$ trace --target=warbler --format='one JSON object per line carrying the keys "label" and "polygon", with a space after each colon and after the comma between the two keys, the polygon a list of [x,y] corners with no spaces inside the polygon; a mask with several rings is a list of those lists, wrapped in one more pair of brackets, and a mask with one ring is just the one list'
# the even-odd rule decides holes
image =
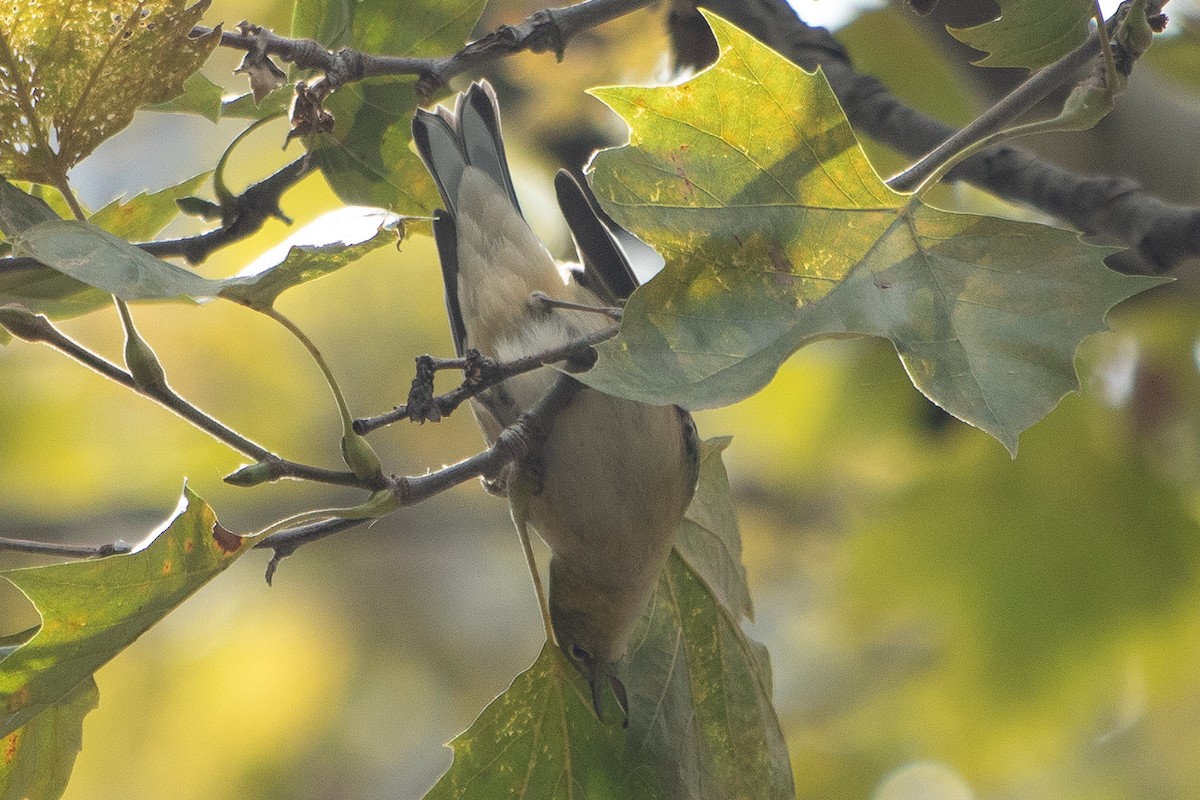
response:
{"label": "warbler", "polygon": [[[625,652],[634,626],[656,584],[673,545],[675,534],[694,492],[698,470],[698,440],[690,415],[679,407],[649,405],[582,387],[554,418],[541,448],[510,468],[509,485],[516,476],[533,482],[527,518],[551,550],[547,614],[559,648],[587,681],[596,713],[600,717],[604,685],[609,683],[628,722],[628,699],[614,668]],[[581,264],[558,264],[523,219],[506,158],[495,92],[482,80],[459,95],[453,109],[417,110],[413,123],[414,144],[439,189],[445,209],[436,212],[433,225],[445,286],[445,300],[457,354],[473,349],[502,362],[540,353],[612,324],[602,313],[547,305],[543,297],[593,309],[619,305],[638,285],[611,221],[606,219],[588,188],[563,170],[554,179],[559,203],[573,235]],[[490,443],[544,395],[560,373],[548,366],[507,379],[472,400],[473,415]]]}

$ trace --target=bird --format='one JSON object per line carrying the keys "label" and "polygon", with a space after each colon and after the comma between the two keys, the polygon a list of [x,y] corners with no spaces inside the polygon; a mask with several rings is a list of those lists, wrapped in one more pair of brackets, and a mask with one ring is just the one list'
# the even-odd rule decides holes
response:
{"label": "bird", "polygon": [[[694,421],[684,409],[618,398],[583,385],[554,417],[540,448],[509,468],[500,485],[523,481],[533,488],[527,498],[527,519],[550,549],[548,597],[540,604],[553,640],[586,681],[594,710],[601,720],[605,685],[610,686],[628,725],[628,698],[617,667],[672,549],[676,533],[695,490],[699,466],[699,445]],[[444,208],[435,212],[433,226],[445,288],[445,300],[456,352],[461,356],[471,350],[502,362],[546,351],[613,324],[597,310],[621,305],[638,283],[617,237],[625,234],[603,213],[588,186],[563,169],[555,177],[556,194],[580,256],[579,265],[559,265],[529,227],[520,208],[505,153],[496,94],[489,83],[480,79],[459,94],[453,108],[417,109],[413,121],[413,143],[438,188]],[[509,378],[472,399],[473,414],[489,444],[545,395],[561,372],[546,366]],[[535,586],[541,585],[527,545]]]}

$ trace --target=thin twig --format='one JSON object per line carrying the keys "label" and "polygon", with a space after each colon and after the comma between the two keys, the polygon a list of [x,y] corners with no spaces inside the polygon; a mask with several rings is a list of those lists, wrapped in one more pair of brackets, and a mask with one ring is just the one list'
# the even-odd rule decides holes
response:
{"label": "thin twig", "polygon": [[[395,477],[391,479],[400,507],[406,507],[417,504],[469,480],[499,475],[506,466],[521,459],[538,448],[545,439],[558,412],[570,402],[582,385],[569,375],[561,374],[543,397],[513,424],[504,429],[489,448],[469,458],[425,475],[409,477]],[[254,547],[275,550],[267,569],[267,581],[271,580],[279,562],[304,544],[321,539],[371,521],[367,519],[330,519],[271,534],[258,543]]]}
{"label": "thin twig", "polygon": [[914,190],[939,169],[949,159],[975,142],[985,139],[1011,126],[1038,103],[1057,89],[1076,78],[1082,68],[1100,54],[1100,36],[1094,30],[1082,45],[1058,61],[1037,72],[963,128],[957,131],[903,172],[886,181],[890,187],[901,192]]}
{"label": "thin twig", "polygon": [[121,541],[99,545],[85,545],[43,542],[23,539],[0,537],[0,551],[22,552],[34,554],[72,558],[98,558],[132,552],[132,545]]}
{"label": "thin twig", "polygon": [[378,488],[371,484],[365,483],[350,472],[335,471],[281,459],[267,449],[230,429],[185,400],[169,388],[151,391],[140,385],[129,372],[79,344],[54,327],[45,317],[14,306],[0,307],[0,323],[13,334],[27,341],[45,343],[107,378],[153,400],[235,450],[256,460],[270,464],[272,480],[283,477],[301,479],[331,484],[368,488]]}
{"label": "thin twig", "polygon": [[[507,362],[501,363],[479,358],[435,359],[425,356],[418,359],[418,377],[414,382],[414,390],[425,380],[432,381],[432,372],[444,369],[463,369],[469,373],[459,386],[447,393],[422,400],[420,404],[409,402],[379,416],[354,420],[354,430],[361,435],[401,420],[411,418],[415,421],[435,420],[448,416],[465,401],[514,376],[565,360],[585,355],[593,346],[615,336],[619,330],[619,326],[610,326],[569,341],[559,346]],[[415,414],[415,405],[434,410]],[[421,363],[426,365],[429,375],[422,375]]]}
{"label": "thin twig", "polygon": [[[267,178],[248,187],[234,199],[232,213],[228,222],[213,230],[191,237],[142,243],[135,245],[158,258],[183,257],[188,263],[195,264],[202,262],[217,249],[230,245],[257,233],[269,218],[287,219],[280,209],[280,197],[314,169],[309,158],[302,157],[285,166]],[[21,269],[42,269],[43,265],[29,257],[0,257],[0,274]]]}

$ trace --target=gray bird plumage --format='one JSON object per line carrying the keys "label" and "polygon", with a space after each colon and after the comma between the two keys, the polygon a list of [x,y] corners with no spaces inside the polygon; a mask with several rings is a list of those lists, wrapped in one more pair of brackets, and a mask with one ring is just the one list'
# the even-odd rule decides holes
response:
{"label": "gray bird plumage", "polygon": [[[628,646],[629,635],[655,584],[674,542],[674,535],[694,490],[698,466],[696,434],[689,415],[674,406],[654,406],[618,398],[584,387],[556,417],[541,450],[515,467],[540,487],[529,500],[529,520],[550,548],[549,615],[559,647],[587,679],[598,714],[604,683],[609,681],[624,709],[624,688],[611,671]],[[437,185],[446,209],[435,214],[434,231],[442,266],[448,315],[458,354],[472,348],[503,361],[543,351],[610,324],[602,314],[543,307],[529,301],[533,292],[588,306],[606,306],[622,301],[637,285],[614,232],[585,186],[564,171],[556,179],[556,192],[581,256],[582,268],[562,270],[521,216],[504,149],[495,95],[487,82],[477,82],[459,96],[454,109],[418,110],[413,123],[414,142]],[[472,401],[474,414],[489,443],[543,395],[559,373],[545,367],[510,379]]]}

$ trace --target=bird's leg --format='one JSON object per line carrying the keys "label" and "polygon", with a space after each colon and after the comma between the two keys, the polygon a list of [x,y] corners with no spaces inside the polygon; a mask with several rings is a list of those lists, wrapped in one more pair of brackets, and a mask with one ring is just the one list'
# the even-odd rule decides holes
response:
{"label": "bird's leg", "polygon": [[530,292],[529,301],[530,305],[543,311],[547,311],[555,308],[601,314],[617,322],[621,320],[623,311],[620,307],[610,306],[596,306],[557,299],[539,291]]}
{"label": "bird's leg", "polygon": [[548,642],[556,644],[547,598],[540,576],[530,540],[528,524],[528,510],[531,497],[540,490],[540,482],[536,477],[523,470],[513,470],[508,476],[508,495],[511,514],[521,542],[542,616]]}

